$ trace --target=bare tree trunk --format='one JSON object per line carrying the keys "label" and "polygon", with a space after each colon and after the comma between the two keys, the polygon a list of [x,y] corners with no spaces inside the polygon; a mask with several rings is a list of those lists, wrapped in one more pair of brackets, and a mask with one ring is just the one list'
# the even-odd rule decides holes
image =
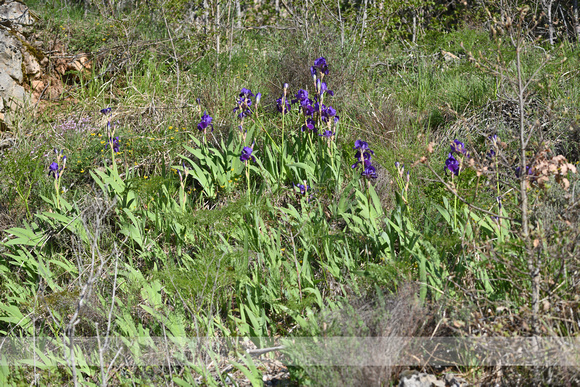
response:
{"label": "bare tree trunk", "polygon": [[364,0],[363,13],[362,24],[361,31],[361,35],[360,37],[363,44],[364,44],[365,40],[364,39],[364,34],[366,26],[367,12],[367,10],[368,0]]}
{"label": "bare tree trunk", "polygon": [[236,13],[237,19],[237,27],[240,28],[241,28],[242,25],[241,24],[242,14],[241,9],[240,0],[235,0]]}
{"label": "bare tree trunk", "polygon": [[417,37],[417,15],[416,10],[413,10],[413,16],[412,35],[412,43],[416,43]]}
{"label": "bare tree trunk", "polygon": [[555,34],[552,15],[552,10],[553,0],[543,1],[543,2],[543,4],[547,14],[548,24],[548,31],[549,41],[550,45],[554,45],[554,34]]}

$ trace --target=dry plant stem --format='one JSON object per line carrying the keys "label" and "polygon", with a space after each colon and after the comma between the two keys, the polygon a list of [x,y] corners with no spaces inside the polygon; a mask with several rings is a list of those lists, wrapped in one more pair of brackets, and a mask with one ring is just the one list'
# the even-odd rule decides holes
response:
{"label": "dry plant stem", "polygon": [[[234,19],[231,15],[231,4],[232,4],[231,0],[228,3],[228,20],[231,23],[229,35],[228,43],[229,61],[231,65],[232,55],[233,39],[234,23]],[[227,30],[227,25],[226,28]]]}
{"label": "dry plant stem", "polygon": [[[173,53],[173,57],[175,61],[176,69],[176,77],[177,81],[176,92],[176,97],[180,98],[179,97],[180,77],[180,75],[179,58],[176,52],[176,51],[173,38],[171,34],[170,29],[167,22],[164,11],[162,6],[163,17],[167,32],[168,32]],[[219,48],[219,44],[218,42],[218,46]]]}
{"label": "dry plant stem", "polygon": [[169,370],[170,375],[170,379],[173,380],[173,368],[171,364],[171,361],[169,357],[170,348],[168,344],[168,340],[167,337],[165,324],[162,324],[163,334],[164,335],[165,351],[167,366]]}
{"label": "dry plant stem", "polygon": [[520,147],[521,165],[520,163],[522,177],[520,181],[521,208],[522,214],[522,235],[527,244],[529,238],[528,219],[527,206],[528,208],[527,187],[527,172],[526,168],[527,164],[526,155],[526,147],[524,113],[525,101],[524,97],[525,87],[523,84],[521,69],[521,57],[520,59],[521,51],[521,41],[518,40],[516,48],[516,59],[518,82],[518,99],[520,114],[519,131],[520,129]]}
{"label": "dry plant stem", "polygon": [[573,0],[573,5],[574,25],[574,29],[577,37],[577,41],[580,41],[580,24],[579,19],[578,4],[578,0]]}
{"label": "dry plant stem", "polygon": [[118,262],[119,258],[118,254],[115,254],[115,266],[114,279],[112,291],[111,302],[111,308],[110,306],[107,322],[107,329],[105,339],[105,346],[103,347],[107,348],[109,344],[109,340],[110,336],[111,326],[113,310],[115,302],[116,293],[116,289],[118,274]]}
{"label": "dry plant stem", "polygon": [[271,352],[275,351],[279,351],[285,349],[286,347],[282,345],[283,346],[280,346],[265,348],[251,350],[249,349],[245,351],[252,356],[258,356]]}
{"label": "dry plant stem", "polygon": [[436,177],[438,182],[442,183],[448,191],[454,194],[459,200],[473,209],[492,216],[501,219],[514,220],[511,218],[507,217],[496,214],[492,212],[476,206],[470,203],[458,194],[454,188],[445,182],[441,177],[432,167],[429,163],[425,164]]}
{"label": "dry plant stem", "polygon": [[[97,223],[95,232],[91,246],[91,254],[90,273],[86,283],[83,287],[76,306],[75,312],[70,319],[65,331],[68,335],[69,344],[68,342],[70,360],[72,371],[73,382],[75,386],[78,386],[78,380],[76,368],[74,349],[74,334],[75,326],[81,321],[78,317],[86,299],[90,296],[93,286],[96,281],[101,275],[108,260],[103,259],[98,249],[97,242],[100,236],[100,218]],[[106,214],[111,210],[116,202],[113,202],[113,205],[103,211]],[[99,266],[95,268],[97,255],[100,262]],[[88,231],[88,225],[83,221],[85,229]]]}
{"label": "dry plant stem", "polygon": [[527,186],[528,181],[526,153],[527,146],[524,116],[525,101],[524,94],[527,85],[523,84],[521,60],[522,37],[517,38],[516,45],[517,88],[520,118],[519,122],[521,163],[520,198],[521,202],[520,206],[522,219],[522,236],[524,243],[524,254],[528,254],[528,268],[531,279],[531,288],[532,330],[534,335],[538,335],[539,331],[538,323],[539,303],[539,269],[537,264],[534,260],[533,255],[530,250],[529,222],[528,215],[528,205]]}
{"label": "dry plant stem", "polygon": [[221,14],[220,13],[220,4],[219,0],[216,4],[215,30],[216,34],[216,72],[219,72],[219,65],[220,45],[220,38],[221,34],[220,21]]}
{"label": "dry plant stem", "polygon": [[95,322],[95,327],[96,331],[98,348],[99,360],[99,365],[101,376],[101,386],[104,387],[107,385],[105,378],[104,370],[103,357],[103,349],[101,345],[101,343],[99,331],[99,324]]}
{"label": "dry plant stem", "polygon": [[366,27],[367,11],[368,0],[364,0],[363,10],[362,23],[360,37],[360,38],[361,39],[363,46],[365,42],[364,37],[364,32]]}
{"label": "dry plant stem", "polygon": [[340,5],[340,0],[337,0],[337,2],[338,16],[341,28],[341,51],[345,50],[344,49],[344,36],[345,38],[344,29],[344,23],[342,19]]}

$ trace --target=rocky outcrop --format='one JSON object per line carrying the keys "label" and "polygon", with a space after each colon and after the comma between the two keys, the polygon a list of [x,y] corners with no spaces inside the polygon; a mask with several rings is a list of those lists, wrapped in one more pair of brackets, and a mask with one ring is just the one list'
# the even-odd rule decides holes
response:
{"label": "rocky outcrop", "polygon": [[33,31],[34,24],[38,19],[30,10],[26,5],[18,1],[10,0],[0,0],[0,24],[24,36],[30,36]]}
{"label": "rocky outcrop", "polygon": [[442,378],[431,374],[424,373],[420,373],[416,371],[405,371],[401,376],[399,383],[399,387],[466,387],[469,385],[466,380],[451,373],[446,374]]}
{"label": "rocky outcrop", "polygon": [[[42,42],[35,40],[33,33],[39,18],[24,4],[17,0],[0,0],[0,131],[5,130],[9,125],[9,112],[24,108],[31,103],[37,104],[41,100],[52,100],[61,99],[64,91],[64,83],[72,83],[79,80],[77,75],[81,72],[90,73],[91,63],[87,54],[70,55],[63,44],[55,40],[49,48],[51,56],[45,55],[42,49]],[[48,72],[49,67],[52,71]]]}
{"label": "rocky outcrop", "polygon": [[33,48],[27,41],[27,37],[31,35],[33,26],[37,19],[26,5],[18,1],[6,0],[0,0],[0,127],[6,127],[2,124],[6,119],[5,114],[7,109],[15,109],[24,106],[30,99],[30,95],[26,91],[24,85],[28,79],[40,78],[41,74],[39,51]]}

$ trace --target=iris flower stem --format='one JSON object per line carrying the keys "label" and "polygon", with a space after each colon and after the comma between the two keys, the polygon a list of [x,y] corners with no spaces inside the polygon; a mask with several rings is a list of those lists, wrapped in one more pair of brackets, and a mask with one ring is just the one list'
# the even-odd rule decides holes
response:
{"label": "iris flower stem", "polygon": [[[454,196],[454,229],[458,228],[457,227],[457,196]],[[453,179],[454,175],[452,174],[451,178],[453,184]],[[455,188],[458,189],[458,188],[459,187]]]}
{"label": "iris flower stem", "polygon": [[54,182],[56,194],[56,204],[55,202],[56,208],[60,210],[60,173],[59,176],[55,178],[55,184]]}
{"label": "iris flower stem", "polygon": [[[372,206],[372,204],[370,196],[371,184],[369,179],[367,177],[366,182],[367,200],[369,208],[369,214],[370,216],[371,212],[370,210]],[[374,226],[374,218],[372,221],[372,222]]]}
{"label": "iris flower stem", "polygon": [[246,173],[247,187],[247,191],[248,197],[250,194],[250,185],[249,168],[249,162],[247,161],[245,162],[246,166]]}
{"label": "iris flower stem", "polygon": [[117,174],[117,170],[115,158],[115,153],[113,147],[113,140],[111,139],[110,147],[111,149],[111,166],[114,173]]}
{"label": "iris flower stem", "polygon": [[284,95],[282,102],[283,102],[282,117],[282,143],[284,143],[285,137],[285,124],[286,100]]}
{"label": "iris flower stem", "polygon": [[185,183],[184,179],[183,179],[180,174],[181,181],[180,182],[180,194],[179,192],[180,198],[180,206],[182,211],[184,212],[185,211],[186,197],[187,199],[185,192]]}
{"label": "iris flower stem", "polygon": [[330,140],[327,142],[328,146],[328,148],[327,148],[331,164],[331,167],[334,173],[335,170],[335,161],[333,155],[333,144]]}

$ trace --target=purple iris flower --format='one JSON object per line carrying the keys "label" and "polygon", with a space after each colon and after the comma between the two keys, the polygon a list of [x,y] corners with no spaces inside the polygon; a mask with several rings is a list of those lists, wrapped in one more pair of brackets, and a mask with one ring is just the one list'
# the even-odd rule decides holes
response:
{"label": "purple iris flower", "polygon": [[[519,178],[521,177],[521,166],[518,166],[515,170],[516,177]],[[533,175],[533,168],[529,166],[526,166],[526,171],[528,176]]]}
{"label": "purple iris flower", "polygon": [[445,169],[450,171],[453,175],[458,175],[460,171],[460,165],[458,160],[454,158],[453,154],[449,152],[448,158],[445,162]]}
{"label": "purple iris flower", "polygon": [[[58,150],[54,149],[55,154],[56,152],[57,158],[57,162],[52,162],[49,167],[49,171],[48,176],[52,176],[56,179],[58,179],[62,174],[62,172],[66,164],[66,159],[68,158],[64,155],[62,150],[59,152]],[[62,163],[59,167],[59,164],[62,160]]]}
{"label": "purple iris flower", "polygon": [[308,99],[308,93],[306,90],[300,89],[299,90],[295,97],[297,98],[295,99],[293,99],[292,102],[293,104],[298,102],[302,103],[304,101]]}
{"label": "purple iris flower", "polygon": [[301,108],[302,106],[303,114],[306,116],[313,116],[313,115],[315,111],[315,107],[312,106],[311,101],[312,100],[308,99],[306,101],[302,103]]}
{"label": "purple iris flower", "polygon": [[306,131],[317,132],[317,130],[315,126],[315,122],[312,118],[308,118],[306,121],[306,123],[302,126],[301,131]]}
{"label": "purple iris flower", "polygon": [[111,107],[106,107],[108,108],[101,109],[100,112],[105,115],[106,115],[111,112],[112,108],[111,110]]}
{"label": "purple iris flower", "polygon": [[[489,140],[492,142],[492,146],[495,148],[498,146],[499,141],[499,137],[496,135],[491,135],[493,136],[489,136]],[[487,158],[491,159],[495,157],[496,155],[496,150],[492,148],[486,155]]]}
{"label": "purple iris flower", "polygon": [[326,106],[324,104],[320,104],[319,102],[315,100],[315,102],[313,106],[314,112],[320,112],[326,109]]}
{"label": "purple iris flower", "polygon": [[355,157],[357,161],[350,168],[355,168],[361,163],[363,163],[363,167],[365,166],[366,162],[370,163],[371,158],[374,153],[369,147],[367,142],[360,140],[356,140],[354,150],[357,150]]}
{"label": "purple iris flower", "polygon": [[282,97],[276,100],[277,104],[277,106],[276,107],[279,112],[285,114],[289,112],[291,108],[290,102],[284,97]]}
{"label": "purple iris flower", "polygon": [[328,89],[327,86],[328,85],[324,82],[322,82],[321,85],[321,94],[323,94],[325,92],[330,95],[333,96],[334,96],[334,92],[333,91]]}
{"label": "purple iris flower", "polygon": [[376,168],[371,164],[371,158],[374,153],[369,147],[367,142],[360,140],[356,140],[354,149],[358,151],[355,153],[356,162],[350,168],[357,168],[360,163],[362,168],[361,176],[368,178],[377,178]]}
{"label": "purple iris flower", "polygon": [[327,138],[329,138],[333,136],[334,136],[335,133],[329,130],[324,131],[321,135],[320,133],[319,136]]}
{"label": "purple iris flower", "polygon": [[237,102],[238,106],[232,110],[235,112],[240,109],[238,116],[240,119],[244,117],[249,116],[252,112],[251,108],[252,102],[250,97],[254,97],[254,95],[250,89],[242,88],[242,89],[239,95],[239,99]]}
{"label": "purple iris flower", "polygon": [[240,157],[240,161],[244,162],[251,161],[249,160],[254,161],[256,160],[254,156],[252,155],[253,149],[252,147],[244,147],[242,150]]}
{"label": "purple iris flower", "polygon": [[308,185],[304,184],[297,184],[299,185],[294,184],[295,187],[299,188],[300,192],[300,194],[305,195],[308,191],[311,188]]}
{"label": "purple iris flower", "polygon": [[109,144],[110,143],[112,147],[114,152],[117,153],[120,151],[120,143],[119,138],[117,135],[116,137],[109,140]]}
{"label": "purple iris flower", "polygon": [[360,175],[368,178],[377,178],[377,175],[375,167],[371,165],[370,159],[369,161],[365,161],[364,165],[364,169]]}
{"label": "purple iris flower", "polygon": [[328,89],[326,83],[319,80],[317,82],[317,88],[319,91],[319,95],[321,95],[325,93],[325,92],[330,95],[333,96],[335,96],[334,95],[333,91]]}
{"label": "purple iris flower", "polygon": [[370,163],[372,157],[373,151],[369,149],[368,149],[364,151],[359,150],[356,152],[355,157],[357,161],[350,167],[354,169],[361,163],[365,164],[364,163],[368,162]]}
{"label": "purple iris flower", "polygon": [[467,151],[466,151],[464,143],[461,142],[456,139],[451,143],[451,150],[452,154],[454,152],[458,154],[460,154],[467,155]]}
{"label": "purple iris flower", "polygon": [[[242,112],[238,114],[238,118],[242,118],[251,115],[252,111],[252,110],[248,108],[242,111]],[[235,111],[237,109],[236,107]]]}
{"label": "purple iris flower", "polygon": [[214,128],[212,123],[213,118],[206,113],[205,111],[201,118],[201,120],[197,127],[200,132],[203,131],[205,132],[208,126],[211,126],[212,131],[212,133]]}
{"label": "purple iris flower", "polygon": [[54,162],[49,166],[49,176],[53,176],[55,179],[59,177],[59,172],[63,169],[61,168],[59,169],[58,163]]}
{"label": "purple iris flower", "polygon": [[239,96],[240,98],[244,97],[249,98],[247,97],[252,97],[256,96],[251,92],[251,90],[246,88],[242,88],[240,93]]}
{"label": "purple iris flower", "polygon": [[[360,140],[356,140],[355,143],[355,147],[352,149],[365,151],[366,150],[370,150],[370,149],[367,142]],[[374,152],[373,153],[374,155]]]}
{"label": "purple iris flower", "polygon": [[329,72],[329,71],[327,63],[325,58],[324,57],[320,57],[314,61],[314,65],[311,69],[311,72],[314,76],[316,68],[317,69],[321,71],[320,72],[328,76]]}
{"label": "purple iris flower", "polygon": [[327,122],[329,118],[334,117],[334,122],[337,122],[339,118],[340,117],[336,116],[337,111],[332,106],[324,107],[324,105],[321,106],[323,106],[323,110],[321,110],[321,114],[323,122]]}

